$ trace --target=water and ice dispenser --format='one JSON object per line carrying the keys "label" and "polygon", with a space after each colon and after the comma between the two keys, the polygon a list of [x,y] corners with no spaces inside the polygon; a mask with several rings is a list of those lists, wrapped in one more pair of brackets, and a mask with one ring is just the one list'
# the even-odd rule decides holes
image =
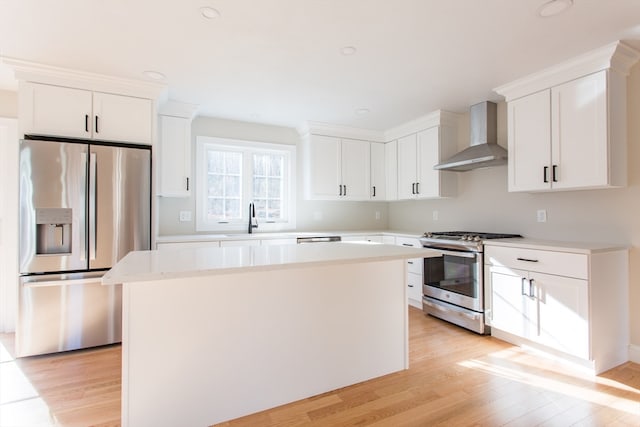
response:
{"label": "water and ice dispenser", "polygon": [[71,242],[72,240],[72,208],[38,208],[36,211],[36,255],[50,255],[71,254],[72,250]]}

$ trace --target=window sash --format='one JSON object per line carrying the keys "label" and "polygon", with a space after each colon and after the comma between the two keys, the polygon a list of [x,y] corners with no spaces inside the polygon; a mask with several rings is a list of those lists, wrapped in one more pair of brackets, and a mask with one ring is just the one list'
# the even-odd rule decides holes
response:
{"label": "window sash", "polygon": [[[257,143],[209,137],[197,137],[197,150],[196,227],[196,231],[245,230],[249,219],[248,204],[253,200],[260,231],[275,231],[295,228],[295,146],[280,144]],[[239,153],[242,159],[239,168],[229,168],[227,162],[223,161],[214,165],[210,164],[210,153],[219,153],[218,156],[225,157],[221,153]],[[235,176],[240,180],[239,191],[230,193],[225,185],[225,179],[231,180]],[[209,193],[211,182],[210,176],[222,180],[217,185],[217,192]],[[209,209],[215,201],[214,215],[209,215]],[[239,190],[236,185],[233,190]]]}

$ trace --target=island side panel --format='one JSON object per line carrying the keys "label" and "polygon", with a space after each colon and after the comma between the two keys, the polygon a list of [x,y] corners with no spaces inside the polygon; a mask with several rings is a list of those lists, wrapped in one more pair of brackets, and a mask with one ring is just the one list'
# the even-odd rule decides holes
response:
{"label": "island side panel", "polygon": [[379,262],[365,262],[218,275],[125,284],[123,338],[123,426],[140,426],[210,425],[408,368],[408,317],[406,300],[405,263],[402,259]]}

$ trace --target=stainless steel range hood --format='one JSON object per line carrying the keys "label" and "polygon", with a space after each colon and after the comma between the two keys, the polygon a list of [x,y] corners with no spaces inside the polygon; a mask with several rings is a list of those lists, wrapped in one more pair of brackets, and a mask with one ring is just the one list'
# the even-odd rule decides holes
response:
{"label": "stainless steel range hood", "polygon": [[435,166],[433,168],[439,170],[460,171],[467,171],[480,168],[503,165],[507,164],[507,150],[497,144],[497,104],[487,101],[470,106],[470,147],[460,152],[448,159]]}

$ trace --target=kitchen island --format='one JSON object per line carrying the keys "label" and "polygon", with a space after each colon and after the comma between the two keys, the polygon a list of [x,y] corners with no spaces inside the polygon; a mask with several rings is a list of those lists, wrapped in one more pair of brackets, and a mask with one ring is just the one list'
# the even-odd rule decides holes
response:
{"label": "kitchen island", "polygon": [[430,250],[387,245],[350,243],[203,248],[131,252],[103,277],[103,284],[123,283],[122,426],[144,425],[165,426],[185,425],[203,426],[221,422],[408,368],[408,334],[406,292],[406,259],[438,255]]}

